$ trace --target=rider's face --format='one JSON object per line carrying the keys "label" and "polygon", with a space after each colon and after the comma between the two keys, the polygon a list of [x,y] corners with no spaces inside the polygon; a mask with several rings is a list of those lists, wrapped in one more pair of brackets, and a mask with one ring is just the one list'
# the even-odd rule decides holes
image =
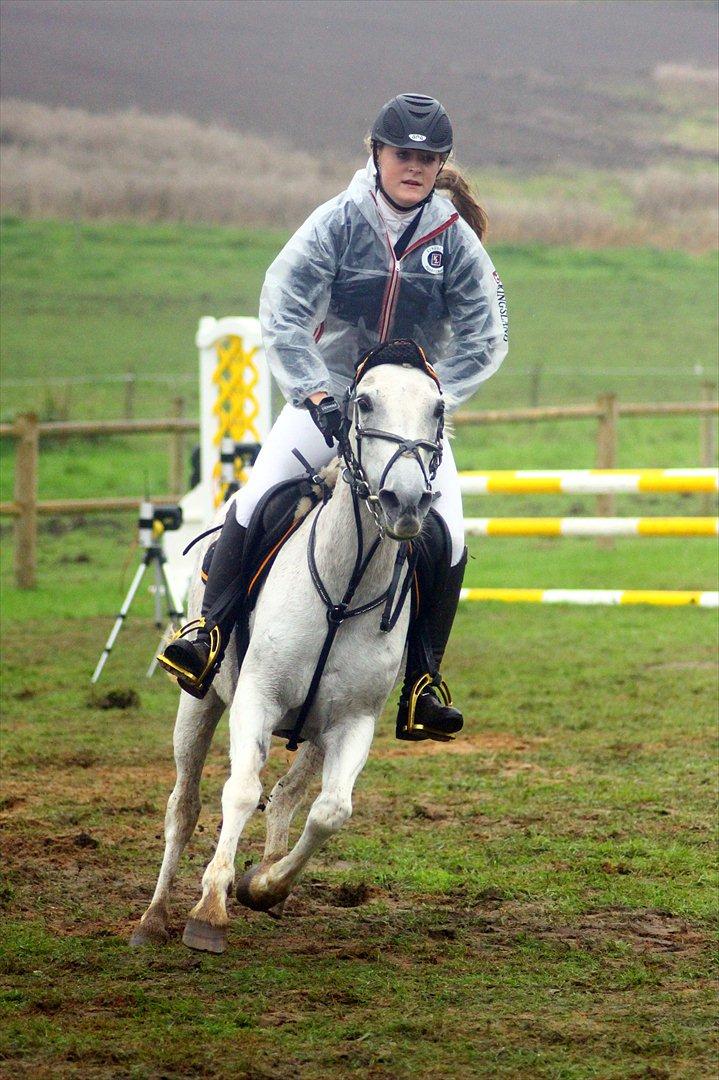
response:
{"label": "rider's face", "polygon": [[425,198],[431,192],[442,163],[442,157],[438,154],[427,151],[398,148],[382,144],[378,153],[378,159],[383,187],[392,200],[401,206],[409,207]]}

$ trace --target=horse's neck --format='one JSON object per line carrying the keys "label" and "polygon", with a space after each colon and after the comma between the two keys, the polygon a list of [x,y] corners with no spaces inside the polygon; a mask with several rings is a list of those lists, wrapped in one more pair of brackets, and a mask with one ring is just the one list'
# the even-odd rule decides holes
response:
{"label": "horse's neck", "polygon": [[[357,533],[351,491],[348,484],[339,479],[331,498],[321,512],[316,531],[315,559],[320,575],[334,600],[338,600],[349,582],[355,565],[357,550]],[[390,582],[398,543],[384,537],[371,561],[357,591],[357,596],[366,598],[367,591],[382,591]],[[360,501],[360,514],[363,550],[366,556],[378,535],[377,527],[364,502]]]}

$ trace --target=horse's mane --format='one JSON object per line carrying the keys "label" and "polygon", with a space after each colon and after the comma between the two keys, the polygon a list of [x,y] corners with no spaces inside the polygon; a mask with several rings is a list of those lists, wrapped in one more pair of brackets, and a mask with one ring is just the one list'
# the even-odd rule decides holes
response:
{"label": "horse's mane", "polygon": [[[334,489],[340,474],[341,464],[339,456],[331,461],[328,465],[319,471],[319,475],[326,487]],[[303,496],[298,503],[295,511],[294,520],[306,516],[314,504],[308,496]],[[322,488],[318,485],[312,487],[317,499],[321,499],[323,494]]]}

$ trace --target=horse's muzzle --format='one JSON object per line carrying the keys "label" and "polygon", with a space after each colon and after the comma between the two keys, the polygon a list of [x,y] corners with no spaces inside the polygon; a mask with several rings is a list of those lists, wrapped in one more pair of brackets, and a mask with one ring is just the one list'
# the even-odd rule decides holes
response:
{"label": "horse's muzzle", "polygon": [[403,502],[397,494],[390,489],[384,488],[378,492],[379,502],[385,518],[387,533],[396,540],[409,540],[417,536],[421,530],[424,519],[433,501],[432,493],[427,491],[422,494],[417,502]]}

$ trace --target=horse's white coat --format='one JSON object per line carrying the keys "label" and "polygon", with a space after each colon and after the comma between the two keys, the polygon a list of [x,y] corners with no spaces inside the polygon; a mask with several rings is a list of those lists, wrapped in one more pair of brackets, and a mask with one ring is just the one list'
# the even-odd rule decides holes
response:
{"label": "horse's white coat", "polygon": [[[194,829],[199,813],[199,780],[211,739],[225,703],[230,703],[230,774],[222,795],[223,823],[216,851],[203,876],[203,896],[190,915],[195,922],[219,929],[227,924],[226,898],[235,878],[235,850],[243,828],[262,797],[260,773],[268,754],[273,732],[288,730],[305,698],[327,630],[326,612],[309,575],[306,552],[311,519],[320,513],[316,534],[316,564],[331,598],[339,603],[350,578],[356,554],[355,529],[350,488],[340,480],[323,510],[315,509],[280,552],[256,604],[248,649],[239,676],[232,646],[208,696],[201,702],[182,694],[175,729],[176,785],[168,803],[165,827],[166,850],[154,897],[133,937],[136,942],[165,936],[169,890],[181,854]],[[305,739],[290,770],[275,786],[266,808],[267,838],[263,861],[244,886],[246,901],[265,910],[282,902],[315,849],[344,823],[352,812],[352,788],[368,756],[376,721],[397,678],[406,638],[410,607],[408,603],[391,633],[381,633],[379,609],[345,622],[337,634],[314,704],[303,729]],[[365,426],[392,432],[408,439],[435,439],[439,393],[431,378],[417,370],[386,365],[367,372],[360,390],[372,403],[372,413],[361,418]],[[398,542],[385,536],[351,603],[354,608],[380,595],[390,583]],[[387,480],[405,504],[417,506],[425,488],[420,466],[412,457],[402,457],[393,465]],[[397,444],[369,438],[362,443],[362,463],[373,492]],[[311,807],[301,838],[287,855],[289,823],[321,764],[323,787]],[[360,504],[365,551],[377,536],[377,528],[365,505]],[[190,600],[190,616],[198,612],[202,594],[198,585]],[[418,527],[425,512],[416,510]],[[421,451],[427,468],[429,454]]]}

